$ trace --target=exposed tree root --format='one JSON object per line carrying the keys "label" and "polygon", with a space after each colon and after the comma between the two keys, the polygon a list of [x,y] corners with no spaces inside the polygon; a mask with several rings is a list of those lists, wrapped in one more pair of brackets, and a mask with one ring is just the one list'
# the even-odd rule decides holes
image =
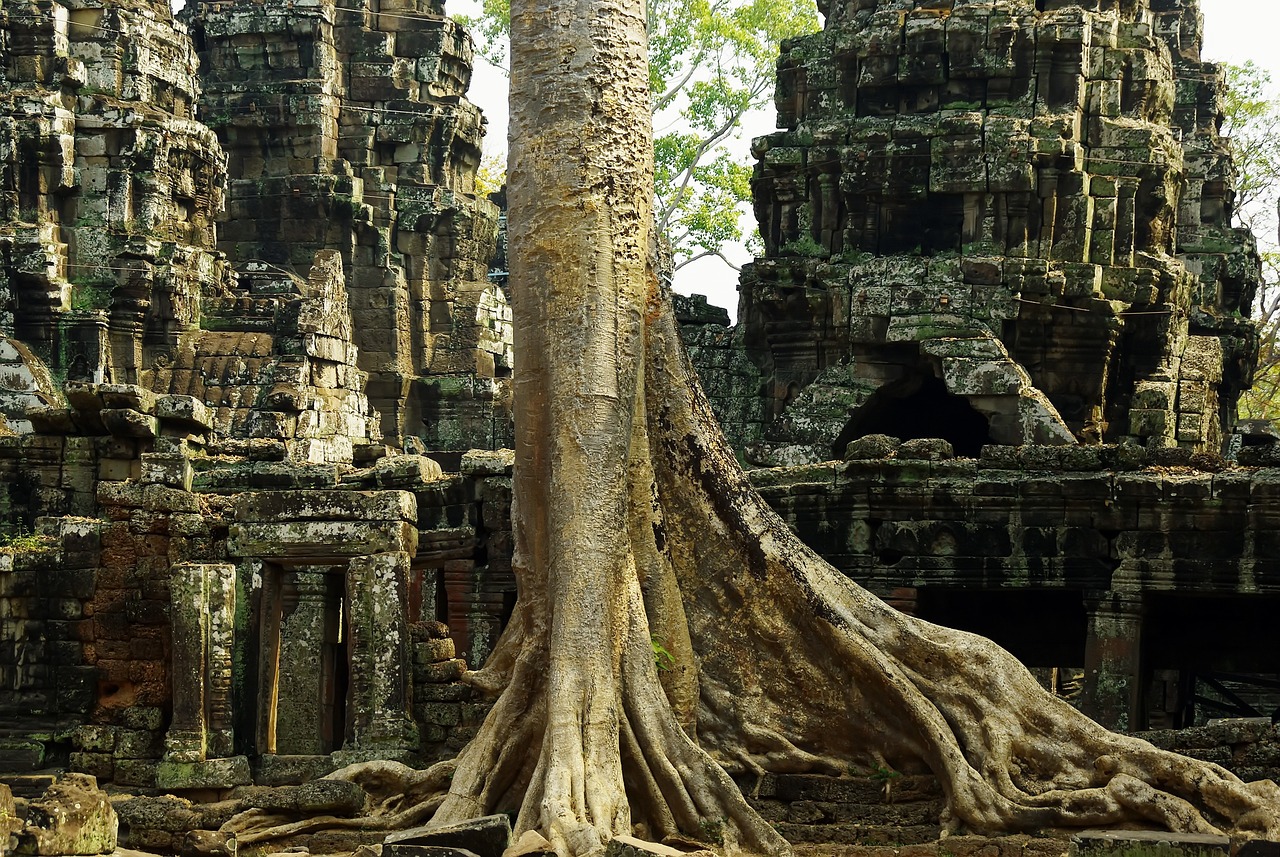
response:
{"label": "exposed tree root", "polygon": [[1050,827],[1151,826],[1181,832],[1230,832],[1237,836],[1280,837],[1280,788],[1268,781],[1247,785],[1222,767],[1155,748],[1145,741],[1109,732],[1042,688],[1017,660],[988,640],[903,615],[845,578],[800,541],[749,486],[725,444],[687,362],[672,317],[664,311],[651,329],[648,397],[658,486],[672,548],[702,682],[698,737],[727,765],[750,771],[830,771],[842,764],[887,765],[905,772],[931,771],[941,779],[947,798],[946,827],[990,834]]}
{"label": "exposed tree root", "polygon": [[[574,669],[581,649],[558,649],[549,626],[558,605],[535,597],[522,602],[489,664],[471,682],[499,694],[492,712],[452,769],[439,766],[418,775],[390,762],[355,766],[330,776],[362,783],[374,818],[289,820],[249,812],[228,824],[244,844],[327,827],[386,829],[418,823],[435,809],[433,825],[496,812],[518,812],[517,832],[539,829],[563,855],[595,855],[614,834],[634,832],[655,840],[702,841],[728,852],[779,854],[787,844],[753,812],[726,771],[841,773],[856,765],[936,774],[945,790],[944,830],[990,834],[1065,827],[1122,826],[1276,839],[1280,788],[1270,782],[1247,784],[1216,765],[1156,749],[1142,740],[1107,732],[1038,685],[1021,663],[985,639],[904,616],[846,579],[800,542],[750,488],[724,443],[683,356],[668,304],[649,333],[647,426],[637,426],[636,442],[651,446],[653,469],[632,467],[629,475],[651,481],[620,498],[631,526],[613,551],[617,564],[597,592],[609,592],[608,629],[590,671]],[[690,643],[674,645],[688,670],[665,690],[655,667],[650,616],[656,602],[665,606],[664,633],[680,638],[669,617],[679,616]],[[670,700],[698,691],[696,740],[680,722]],[[517,566],[525,578],[534,544],[527,534],[518,536]]]}
{"label": "exposed tree root", "polygon": [[445,790],[454,770],[454,761],[441,762],[425,770],[417,770],[396,762],[374,761],[350,765],[328,775],[324,779],[354,782],[366,792],[364,812],[358,817],[315,816],[298,820],[286,814],[251,809],[237,814],[221,826],[220,832],[234,837],[240,846],[323,830],[397,830],[421,824],[434,814],[443,801]]}
{"label": "exposed tree root", "polygon": [[[517,516],[516,562],[522,601],[488,665],[468,677],[476,687],[498,694],[494,708],[456,763],[417,773],[393,762],[356,765],[329,776],[360,783],[369,794],[368,817],[293,820],[255,810],[236,817],[224,829],[245,844],[327,828],[393,829],[423,822],[444,824],[496,812],[517,812],[517,833],[536,828],[566,857],[598,854],[613,835],[637,832],[653,840],[702,841],[731,853],[779,854],[788,846],[749,806],[726,771],[841,773],[856,765],[936,774],[945,790],[944,830],[992,834],[1064,827],[1129,826],[1280,839],[1280,788],[1270,782],[1246,784],[1219,766],[1181,756],[1103,729],[1040,686],[1015,658],[985,639],[902,615],[851,582],[804,545],[750,487],[722,437],[679,343],[668,297],[654,294],[647,341],[646,400],[626,413],[632,439],[630,461],[615,463],[614,488],[582,501],[607,533],[579,530],[576,550],[611,557],[607,564],[547,563],[554,550],[529,517]],[[666,635],[680,671],[663,687],[653,657],[654,627]],[[541,504],[531,515],[555,515],[550,482],[533,481],[523,496]],[[692,715],[696,698],[696,738],[675,712]]]}
{"label": "exposed tree root", "polygon": [[[779,854],[788,844],[751,809],[722,765],[745,771],[845,771],[849,765],[886,765],[903,772],[934,772],[946,788],[946,829],[993,833],[1059,826],[1152,825],[1179,831],[1229,830],[1239,835],[1279,835],[1280,790],[1271,784],[1246,785],[1220,767],[1157,750],[1144,742],[1106,732],[1039,687],[1019,662],[986,640],[903,616],[851,582],[802,544],[751,488],[719,430],[683,351],[670,301],[648,269],[652,182],[651,117],[647,104],[645,8],[641,0],[518,0],[512,3],[512,167],[509,187],[513,309],[519,370],[512,380],[517,421],[513,519],[519,606],[491,661],[470,682],[498,699],[475,738],[461,754],[443,798],[426,795],[445,779],[408,783],[416,801],[370,800],[380,826],[406,822],[439,799],[432,823],[443,824],[495,812],[517,812],[517,833],[538,829],[563,857],[596,855],[619,833],[708,842],[730,853]],[[315,824],[249,815],[238,820],[242,837],[268,838]],[[344,773],[376,792],[399,774],[376,766]],[[659,677],[655,640],[676,662]],[[333,819],[333,826],[363,826],[366,821]]]}

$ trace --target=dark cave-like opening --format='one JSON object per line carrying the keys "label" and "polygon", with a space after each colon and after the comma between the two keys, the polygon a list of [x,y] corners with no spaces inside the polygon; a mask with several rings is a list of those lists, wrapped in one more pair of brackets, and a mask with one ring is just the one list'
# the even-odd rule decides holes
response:
{"label": "dark cave-like opening", "polygon": [[988,420],[971,406],[965,398],[948,393],[943,381],[935,377],[916,374],[903,381],[888,384],[876,391],[864,405],[856,410],[833,446],[833,456],[842,457],[849,441],[871,434],[885,434],[905,440],[919,438],[942,438],[950,442],[959,456],[977,458],[983,445],[991,442]]}

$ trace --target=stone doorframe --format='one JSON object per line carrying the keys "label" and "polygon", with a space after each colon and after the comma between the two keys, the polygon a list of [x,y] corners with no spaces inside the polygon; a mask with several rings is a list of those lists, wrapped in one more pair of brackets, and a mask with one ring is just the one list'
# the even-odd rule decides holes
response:
{"label": "stone doorframe", "polygon": [[[407,491],[292,490],[247,492],[238,498],[228,540],[228,564],[175,567],[175,574],[215,580],[220,605],[186,623],[174,622],[175,652],[214,652],[207,660],[242,672],[210,683],[210,670],[196,668],[196,654],[175,664],[175,717],[166,762],[177,788],[229,786],[248,779],[247,757],[214,758],[234,746],[252,747],[268,779],[273,765],[314,774],[359,760],[404,758],[418,751],[418,733],[411,714],[411,670],[406,591],[410,563],[417,550],[416,499]],[[177,704],[179,685],[202,699],[226,684],[242,697],[233,703],[243,716],[206,724],[181,712],[207,711],[207,706]],[[193,752],[192,731],[209,727],[218,740],[206,742],[205,753]],[[252,738],[230,736],[232,719],[243,728],[252,722]],[[209,634],[204,627],[228,628],[227,616],[235,616],[230,633]],[[175,586],[175,600],[192,601]],[[282,697],[291,707],[281,710]]]}

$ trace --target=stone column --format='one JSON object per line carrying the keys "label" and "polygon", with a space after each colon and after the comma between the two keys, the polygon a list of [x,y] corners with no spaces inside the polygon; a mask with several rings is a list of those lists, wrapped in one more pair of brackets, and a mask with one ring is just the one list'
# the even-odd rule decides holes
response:
{"label": "stone column", "polygon": [[345,749],[355,758],[392,758],[417,749],[417,731],[409,712],[411,703],[409,645],[406,613],[407,587],[410,559],[407,552],[389,552],[351,559],[347,571],[348,635],[350,650],[350,685],[349,704],[350,740]]}
{"label": "stone column", "polygon": [[245,757],[233,757],[232,675],[235,610],[235,566],[222,563],[179,563],[171,567],[170,590],[173,652],[172,675],[173,718],[165,740],[166,754],[156,776],[160,788],[227,787],[248,782],[248,766]]}
{"label": "stone column", "polygon": [[1141,672],[1141,635],[1144,609],[1141,592],[1113,592],[1086,598],[1088,625],[1085,653],[1085,678],[1082,702],[1083,711],[1105,727],[1119,731],[1143,728]]}
{"label": "stone column", "polygon": [[232,690],[235,635],[236,589],[235,566],[223,563],[219,568],[217,583],[209,587],[209,643],[206,664],[206,710],[207,714],[206,751],[210,757],[228,757],[234,754],[233,703]]}

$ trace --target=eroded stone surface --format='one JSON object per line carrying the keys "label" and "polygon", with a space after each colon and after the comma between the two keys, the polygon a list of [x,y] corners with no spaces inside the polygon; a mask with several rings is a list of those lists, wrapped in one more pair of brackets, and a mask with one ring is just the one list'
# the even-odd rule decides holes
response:
{"label": "eroded stone surface", "polygon": [[908,437],[945,436],[964,454],[975,455],[981,443],[1060,443],[1132,440],[1147,446],[1217,451],[1235,419],[1235,401],[1248,383],[1257,339],[1248,318],[1259,275],[1253,239],[1231,224],[1235,174],[1218,128],[1223,84],[1219,68],[1200,60],[1201,19],[1196,2],[1069,3],[991,2],[896,3],[860,0],[831,4],[824,32],[790,42],[783,50],[777,99],[782,130],[755,140],[754,197],[767,252],[743,274],[740,318],[751,353],[765,373],[769,447],[755,457],[770,464],[835,457],[857,435],[878,432]]}
{"label": "eroded stone surface", "polygon": [[470,38],[433,1],[398,5],[394,14],[378,15],[375,7],[327,2],[277,9],[252,2],[190,3],[184,14],[201,46],[202,115],[217,132],[228,154],[228,206],[219,220],[219,248],[235,260],[261,260],[265,269],[307,270],[316,251],[336,247],[347,275],[352,336],[373,408],[381,415],[380,434],[399,446],[402,437],[423,437],[428,449],[461,452],[473,446],[503,446],[509,437],[506,379],[512,368],[509,306],[501,289],[486,277],[495,246],[497,209],[474,189],[485,119],[465,98],[473,58]]}
{"label": "eroded stone surface", "polygon": [[118,820],[105,792],[100,790],[94,777],[83,774],[66,774],[51,786],[40,799],[31,803],[25,825],[19,833],[18,853],[51,857],[69,855],[94,855],[108,853],[116,849]]}

